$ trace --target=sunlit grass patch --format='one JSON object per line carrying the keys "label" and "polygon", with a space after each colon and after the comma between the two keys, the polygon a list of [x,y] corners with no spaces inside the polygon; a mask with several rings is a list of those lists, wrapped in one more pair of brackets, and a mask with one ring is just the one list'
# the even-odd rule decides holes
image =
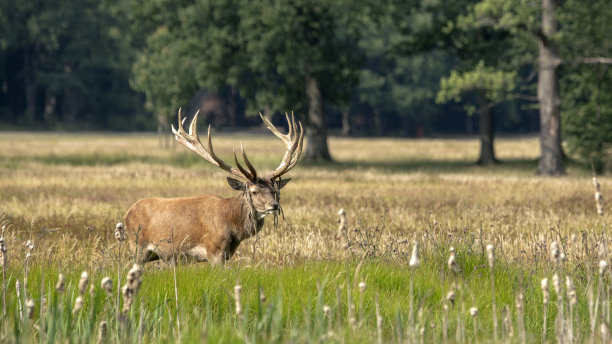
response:
{"label": "sunlit grass patch", "polygon": [[[335,164],[300,164],[287,176],[293,178],[281,195],[285,217],[276,229],[269,220],[258,237],[244,241],[225,268],[181,261],[176,270],[178,307],[176,311],[174,267],[171,263],[151,262],[144,267],[143,282],[126,324],[118,321],[115,297],[110,303],[98,283],[108,275],[113,281],[113,294],[120,276],[123,284],[133,262],[132,254],[114,240],[113,230],[131,204],[145,197],[180,197],[209,193],[231,198],[237,193],[226,184],[226,174],[181,147],[159,148],[155,135],[66,135],[9,133],[0,137],[0,225],[6,226],[4,235],[9,261],[6,284],[9,301],[6,320],[0,327],[0,336],[10,341],[48,338],[51,327],[59,340],[96,341],[100,321],[107,321],[109,342],[168,342],[201,340],[236,342],[294,341],[371,342],[378,340],[376,297],[382,319],[381,333],[385,342],[423,338],[427,342],[443,341],[445,329],[449,341],[468,342],[474,338],[474,323],[480,340],[490,341],[494,334],[493,313],[498,317],[498,338],[521,338],[520,318],[528,341],[539,341],[543,332],[544,308],[540,280],[546,277],[551,281],[546,327],[549,342],[558,334],[557,296],[552,287],[553,273],[573,278],[579,301],[573,307],[573,333],[585,341],[591,334],[591,318],[600,327],[603,305],[612,293],[602,286],[609,284],[609,271],[599,280],[599,246],[609,244],[610,211],[597,216],[590,170],[570,163],[567,178],[545,178],[534,175],[539,146],[535,138],[501,138],[497,142],[499,165],[484,168],[474,164],[478,150],[477,140],[457,139],[436,140],[331,138],[330,143]],[[272,169],[281,161],[283,150],[277,140],[263,135],[215,135],[215,150],[227,161],[241,140],[258,170]],[[14,284],[18,278],[23,288],[28,239],[37,245],[28,260],[27,292],[37,305],[33,321],[20,320]],[[86,269],[96,287],[93,301],[86,297],[78,318],[72,316],[79,276]],[[491,270],[487,263],[485,245],[496,247],[495,287],[496,313],[492,306]],[[56,300],[63,310],[51,310],[58,273],[66,274],[66,292]],[[567,259],[562,267],[550,259],[550,244],[558,241]],[[408,266],[414,241],[420,244],[423,264],[414,271]],[[455,249],[461,272],[455,276],[447,267],[450,247]],[[235,284],[241,284],[242,316],[235,315]],[[599,176],[603,197],[612,193],[609,176]],[[47,319],[39,319],[41,294],[47,299]],[[346,227],[338,231],[338,209],[346,210]],[[564,319],[569,319],[569,298],[563,293]],[[590,316],[597,296],[599,317]],[[455,292],[455,305],[448,304],[447,293]],[[522,292],[524,304],[517,308],[516,298]],[[468,313],[473,306],[479,311],[475,318]],[[414,285],[411,309],[410,285]],[[512,324],[504,329],[504,318]],[[368,286],[361,293],[359,283]],[[259,299],[262,290],[267,301]]]}

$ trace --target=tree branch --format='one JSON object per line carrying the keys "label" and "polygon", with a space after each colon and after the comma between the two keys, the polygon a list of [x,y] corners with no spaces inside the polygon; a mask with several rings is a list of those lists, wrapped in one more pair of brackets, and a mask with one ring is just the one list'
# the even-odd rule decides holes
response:
{"label": "tree branch", "polygon": [[539,99],[535,96],[523,94],[516,93],[512,96],[516,99],[526,100],[528,101],[537,102],[538,100]]}
{"label": "tree branch", "polygon": [[612,64],[612,57],[582,57],[584,58],[580,58],[563,60],[562,63],[567,64],[605,64],[609,65]]}

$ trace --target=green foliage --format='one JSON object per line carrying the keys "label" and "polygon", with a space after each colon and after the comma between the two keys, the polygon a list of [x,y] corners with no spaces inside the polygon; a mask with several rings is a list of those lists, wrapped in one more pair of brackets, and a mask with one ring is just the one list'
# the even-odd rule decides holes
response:
{"label": "green foliage", "polygon": [[[453,100],[458,103],[465,94],[473,91],[480,90],[484,91],[488,100],[494,103],[502,101],[508,98],[514,90],[516,86],[517,80],[516,72],[505,72],[485,65],[484,61],[481,60],[473,70],[461,73],[455,70],[452,71],[449,77],[442,78],[440,82],[441,86],[436,98],[436,102],[443,103]],[[468,107],[468,113],[473,114],[476,110],[472,107]]]}
{"label": "green foliage", "polygon": [[588,163],[592,162],[596,173],[603,173],[607,165],[612,159],[612,70],[605,66],[584,66],[572,69],[577,73],[568,74],[565,79],[567,87],[565,91],[563,121],[564,121],[563,132],[566,138],[568,146],[571,152],[577,154],[580,158]]}
{"label": "green foliage", "polygon": [[[147,45],[134,67],[135,86],[147,94],[147,107],[158,114],[173,115],[172,109],[185,102],[197,90],[203,88],[219,88],[229,85],[236,87],[247,100],[251,111],[268,107],[276,111],[295,110],[302,113],[306,108],[305,83],[306,74],[314,76],[319,82],[323,96],[332,104],[346,104],[351,90],[356,82],[356,70],[360,55],[354,48],[356,43],[346,11],[340,11],[340,4],[325,2],[246,1],[172,2],[159,1],[146,4],[135,20],[135,28],[147,32]],[[151,15],[158,19],[153,26],[147,21]]]}
{"label": "green foliage", "polygon": [[133,58],[131,39],[125,18],[113,14],[114,4],[95,1],[81,1],[68,0],[60,2],[32,1],[25,2],[13,1],[3,2],[0,6],[0,31],[5,32],[0,39],[0,76],[3,81],[3,90],[0,94],[0,114],[17,121],[17,116],[25,111],[28,124],[41,119],[47,127],[73,126],[77,123],[88,123],[95,127],[119,128],[127,122],[131,124],[134,112],[140,110],[138,95],[129,88],[129,66]]}
{"label": "green foliage", "polygon": [[452,58],[446,52],[439,50],[418,53],[407,56],[393,53],[392,48],[401,42],[404,38],[394,24],[387,20],[377,24],[373,22],[375,18],[371,18],[364,26],[362,38],[359,43],[359,47],[365,52],[365,66],[360,70],[359,81],[356,96],[361,103],[370,105],[376,112],[389,113],[397,112],[400,116],[409,117],[423,123],[429,120],[442,110],[434,103],[435,95],[439,88],[439,81],[442,76],[448,73]]}

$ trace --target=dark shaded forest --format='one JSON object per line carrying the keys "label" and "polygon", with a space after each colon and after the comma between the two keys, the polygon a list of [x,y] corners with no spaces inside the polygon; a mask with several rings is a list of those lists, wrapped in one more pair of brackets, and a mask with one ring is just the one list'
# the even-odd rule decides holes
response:
{"label": "dark shaded forest", "polygon": [[0,3],[0,130],[42,130],[167,131],[180,105],[190,115],[200,110],[203,125],[212,122],[218,128],[258,126],[257,111],[278,114],[293,110],[305,123],[310,144],[305,156],[317,160],[328,160],[326,141],[328,131],[336,135],[426,137],[450,134],[478,134],[482,144],[480,164],[494,163],[494,133],[539,133],[543,144],[540,173],[563,174],[563,147],[591,162],[601,171],[609,157],[612,138],[612,39],[612,11],[606,1],[534,1],[531,5],[515,0],[449,1],[288,1],[104,0],[8,1]]}

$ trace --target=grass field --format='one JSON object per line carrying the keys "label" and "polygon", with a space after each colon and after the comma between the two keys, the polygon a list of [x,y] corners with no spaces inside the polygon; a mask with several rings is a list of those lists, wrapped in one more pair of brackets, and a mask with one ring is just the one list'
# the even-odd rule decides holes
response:
{"label": "grass field", "polygon": [[[610,269],[599,270],[600,261],[608,262],[610,212],[597,216],[590,170],[570,162],[566,178],[535,177],[539,145],[535,138],[500,138],[495,146],[501,164],[485,168],[477,166],[478,141],[467,139],[414,140],[400,139],[330,139],[330,149],[337,163],[320,165],[299,164],[289,175],[294,180],[283,190],[282,203],[286,218],[276,229],[268,219],[260,235],[244,242],[225,267],[210,267],[207,263],[145,264],[141,286],[130,309],[125,311],[116,284],[124,285],[133,261],[127,247],[114,241],[113,230],[131,204],[145,197],[174,197],[210,193],[229,197],[236,194],[225,182],[226,173],[209,165],[183,147],[159,148],[155,135],[60,134],[1,133],[0,138],[0,218],[9,262],[5,264],[6,314],[0,325],[0,342],[97,342],[102,321],[108,326],[103,342],[314,342],[463,342],[505,340],[513,342],[608,340],[612,289]],[[227,162],[241,140],[252,162],[261,171],[275,167],[283,156],[282,145],[270,135],[229,135],[214,136],[215,151]],[[93,290],[82,293],[83,307],[73,313],[81,271],[87,271]],[[420,246],[421,264],[417,269],[408,267],[414,241]],[[338,233],[338,209],[346,209],[348,223],[347,232]],[[610,176],[598,176],[604,198],[612,194]],[[544,305],[541,279],[550,279],[550,301]],[[566,258],[556,263],[550,251],[555,241]],[[107,275],[114,283],[109,297],[99,284]],[[495,266],[490,268],[485,245],[495,246]],[[458,272],[448,268],[451,246],[455,250]],[[63,294],[54,289],[60,273],[67,278]],[[236,285],[240,285],[241,313],[236,315]],[[34,304],[32,318],[28,318],[26,303]],[[32,250],[25,247],[28,239],[34,243]],[[556,293],[552,275],[559,279]],[[21,284],[17,299],[16,280]],[[474,306],[478,315],[469,314]]]}

